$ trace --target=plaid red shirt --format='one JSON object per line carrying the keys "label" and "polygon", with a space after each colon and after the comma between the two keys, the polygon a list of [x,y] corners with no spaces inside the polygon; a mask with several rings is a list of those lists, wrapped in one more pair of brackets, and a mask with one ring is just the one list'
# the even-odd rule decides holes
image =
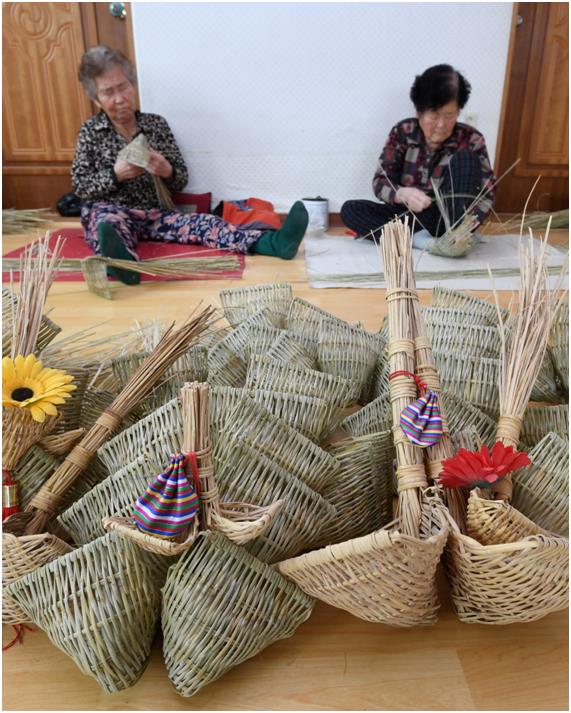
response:
{"label": "plaid red shirt", "polygon": [[482,195],[473,211],[481,224],[491,211],[495,192],[495,181],[483,135],[474,128],[462,123],[456,123],[452,134],[435,153],[430,153],[422,130],[417,118],[410,118],[402,121],[393,127],[382,152],[373,181],[373,190],[378,199],[390,204],[395,204],[395,188],[404,187],[417,187],[433,197],[432,180],[441,178],[443,171],[454,152],[464,149],[472,150],[479,158],[482,171]]}

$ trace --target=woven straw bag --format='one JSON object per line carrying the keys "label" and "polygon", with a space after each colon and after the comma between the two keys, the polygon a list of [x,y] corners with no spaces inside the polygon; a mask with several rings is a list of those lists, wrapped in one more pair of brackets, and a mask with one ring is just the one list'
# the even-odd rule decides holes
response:
{"label": "woven straw bag", "polygon": [[76,543],[84,545],[104,535],[105,530],[102,524],[103,519],[115,516],[129,517],[132,513],[134,504],[139,496],[162,468],[162,461],[142,456],[106,478],[60,515],[57,520],[71,535]]}
{"label": "woven straw bag", "polygon": [[362,436],[392,429],[392,415],[390,401],[386,395],[376,398],[354,413],[348,416],[340,423],[340,427],[350,436]]}
{"label": "woven straw bag", "polygon": [[159,615],[161,581],[147,555],[131,542],[110,533],[37,569],[14,582],[7,588],[8,594],[16,600],[29,618],[45,632],[55,646],[71,657],[83,673],[93,676],[106,692],[112,693],[133,685],[143,673],[149,657]]}
{"label": "woven straw bag", "polygon": [[283,507],[267,530],[255,540],[247,545],[247,550],[263,561],[271,563],[296,554],[312,546],[319,538],[323,530],[335,516],[335,507],[293,475],[256,449],[243,442],[236,442],[231,451],[226,451],[215,458],[216,478],[223,502],[245,501],[261,506],[267,506],[279,500],[284,500]]}
{"label": "woven straw bag", "polygon": [[[266,353],[269,358],[282,362],[298,364],[309,369],[317,369],[317,348],[315,343],[311,342],[298,335],[283,330],[272,343]],[[256,351],[250,350],[250,355],[262,353],[260,351]]]}
{"label": "woven straw bag", "polygon": [[533,447],[549,433],[552,432],[558,434],[563,440],[569,440],[569,408],[568,404],[557,405],[535,406],[531,405],[527,408],[523,418],[522,429],[520,440],[526,446]]}
{"label": "woven straw bag", "polygon": [[486,545],[468,535],[462,534],[454,521],[450,519],[451,530],[445,555],[445,561],[451,595],[458,618],[465,623],[492,624],[505,624],[534,621],[568,606],[568,540],[553,535],[533,534],[521,537],[526,529],[538,531],[537,527],[504,502],[488,501],[499,510],[494,512],[494,521],[504,519],[504,536],[510,539],[506,542]]}
{"label": "woven straw bag", "polygon": [[[498,311],[496,305],[487,301],[461,291],[440,286],[438,286],[432,289],[432,298],[431,303],[433,308],[450,308],[469,313],[471,322],[476,324],[475,320],[481,319],[485,319],[488,324],[492,326],[497,326],[498,322]],[[503,316],[507,315],[508,310],[501,308],[500,311]]]}
{"label": "woven straw bag", "polygon": [[443,548],[447,530],[443,508],[438,498],[428,494],[422,498],[422,514],[420,539],[408,536],[390,526],[365,536],[330,546],[279,563],[278,570],[309,594],[337,608],[341,608],[362,619],[394,626],[405,627],[437,623],[438,601],[434,579]]}
{"label": "woven straw bag", "polygon": [[387,299],[389,306],[390,340],[388,346],[390,369],[397,376],[390,381],[394,440],[396,449],[399,498],[399,520],[366,536],[340,543],[279,563],[278,570],[302,587],[307,593],[366,620],[398,626],[410,626],[436,623],[438,604],[436,581],[436,569],[446,541],[448,530],[444,508],[439,498],[428,490],[422,451],[412,447],[402,432],[399,420],[402,409],[416,399],[416,383],[404,375],[415,371],[414,314],[410,303],[418,298],[414,285],[410,237],[401,224],[396,222],[385,227],[382,240],[385,273],[388,282]]}
{"label": "woven straw bag", "polygon": [[154,460],[162,461],[172,453],[180,452],[182,448],[182,415],[179,397],[170,400],[111,439],[98,449],[98,455],[110,473],[116,472],[142,455],[162,456]]}
{"label": "woven straw bag", "polygon": [[223,432],[215,448],[214,459],[216,463],[241,442],[246,443],[278,464],[312,489],[320,493],[336,478],[339,466],[335,458],[251,399],[244,397],[230,413]]}
{"label": "woven straw bag", "polygon": [[200,534],[195,544],[169,571],[163,593],[162,608],[163,652],[168,675],[180,695],[187,697],[194,695],[205,686],[221,677],[230,669],[258,653],[276,641],[292,636],[298,626],[310,616],[315,601],[275,571],[229,541],[219,533],[208,532]]}
{"label": "woven straw bag", "polygon": [[219,295],[224,310],[224,314],[230,325],[236,326],[245,319],[251,316],[253,309],[264,308],[271,319],[274,326],[280,328],[284,327],[289,306],[293,298],[292,286],[288,283],[276,283],[267,285],[258,285],[242,288],[221,289]]}
{"label": "woven straw bag", "polygon": [[359,438],[349,438],[328,446],[328,451],[340,463],[336,479],[323,492],[323,496],[336,508],[336,516],[324,530],[320,542],[321,546],[342,542],[371,533],[388,524],[392,518],[392,502],[394,449],[391,431],[367,435]]}
{"label": "woven straw bag", "polygon": [[265,408],[272,414],[314,442],[319,442],[328,431],[328,415],[330,408],[325,400],[293,393],[256,389],[248,390],[244,388],[223,386],[214,386],[210,388],[211,400],[211,426],[212,440],[215,445],[218,440],[219,435],[224,429],[231,413],[242,399],[248,397]]}
{"label": "woven straw bag", "polygon": [[532,464],[518,472],[515,477],[511,504],[525,516],[544,529],[568,537],[569,527],[569,451],[568,442],[555,433],[548,433],[529,453]]}

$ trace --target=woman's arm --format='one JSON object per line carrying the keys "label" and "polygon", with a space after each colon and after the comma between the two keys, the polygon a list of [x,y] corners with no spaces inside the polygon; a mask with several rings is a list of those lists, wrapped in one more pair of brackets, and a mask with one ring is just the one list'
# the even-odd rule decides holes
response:
{"label": "woman's arm", "polygon": [[88,202],[100,199],[112,199],[118,188],[118,184],[114,170],[113,165],[101,165],[103,159],[97,155],[96,146],[92,129],[88,124],[84,124],[81,128],[78,136],[72,168],[72,189],[83,201]]}

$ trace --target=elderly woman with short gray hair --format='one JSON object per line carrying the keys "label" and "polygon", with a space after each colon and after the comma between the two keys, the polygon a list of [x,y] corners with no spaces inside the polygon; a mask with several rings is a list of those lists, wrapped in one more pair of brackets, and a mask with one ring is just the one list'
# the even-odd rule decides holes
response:
{"label": "elderly woman with short gray hair", "polygon": [[[210,214],[189,214],[160,208],[153,176],[161,177],[171,192],[181,191],[187,183],[188,173],[184,159],[167,121],[162,116],[136,111],[135,74],[129,61],[121,52],[99,45],[83,54],[79,70],[79,78],[86,92],[101,111],[83,123],[78,136],[72,170],[72,188],[82,201],[81,220],[87,242],[94,251],[107,257],[136,260],[139,239],[201,245],[243,253],[256,253],[289,259],[294,257],[307,227],[308,218],[306,209],[300,201],[294,203],[280,231],[244,230]],[[118,153],[142,132],[151,146],[149,163],[145,169],[118,158]],[[109,267],[109,272],[127,284],[137,284],[141,278],[138,273]]]}

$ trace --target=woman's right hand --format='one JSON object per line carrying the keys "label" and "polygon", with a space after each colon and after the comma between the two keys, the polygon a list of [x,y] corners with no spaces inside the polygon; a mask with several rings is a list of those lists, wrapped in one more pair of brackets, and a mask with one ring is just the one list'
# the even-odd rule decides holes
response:
{"label": "woman's right hand", "polygon": [[400,187],[397,191],[395,197],[395,201],[405,205],[414,212],[420,212],[428,208],[432,203],[431,198],[419,189],[411,187]]}
{"label": "woman's right hand", "polygon": [[114,166],[114,171],[118,181],[121,182],[133,179],[141,175],[145,172],[143,168],[134,165],[122,159],[118,159]]}

